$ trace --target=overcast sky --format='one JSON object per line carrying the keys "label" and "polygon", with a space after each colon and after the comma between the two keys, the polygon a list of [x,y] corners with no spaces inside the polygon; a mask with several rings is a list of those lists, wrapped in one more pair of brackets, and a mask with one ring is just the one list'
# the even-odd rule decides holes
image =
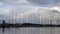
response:
{"label": "overcast sky", "polygon": [[[15,20],[15,18],[18,23],[20,18],[21,20],[20,21],[24,18],[28,20],[30,19],[28,17],[32,15],[32,14],[38,16],[34,18],[31,18],[36,20],[34,21],[32,19],[32,21],[28,21],[31,22],[33,21],[34,23],[36,21],[38,23],[40,23],[39,18],[40,20],[40,16],[52,15],[52,14],[56,16],[54,17],[59,16],[60,12],[60,0],[0,0],[0,21],[5,19],[6,20],[14,18],[12,19]],[[11,20],[10,20],[11,22],[13,21]],[[33,15],[32,17],[34,17]],[[51,11],[52,11],[52,12],[51,13]],[[42,19],[41,18],[41,20],[42,20]],[[8,20],[8,22],[9,22],[9,21]]]}

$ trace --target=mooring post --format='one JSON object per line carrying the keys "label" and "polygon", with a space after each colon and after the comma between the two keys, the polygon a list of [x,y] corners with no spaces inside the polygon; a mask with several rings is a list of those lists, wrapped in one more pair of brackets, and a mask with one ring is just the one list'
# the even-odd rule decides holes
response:
{"label": "mooring post", "polygon": [[3,24],[5,24],[5,20],[3,20]]}
{"label": "mooring post", "polygon": [[5,29],[4,25],[5,27],[5,20],[3,20],[3,26],[2,24],[3,33]]}

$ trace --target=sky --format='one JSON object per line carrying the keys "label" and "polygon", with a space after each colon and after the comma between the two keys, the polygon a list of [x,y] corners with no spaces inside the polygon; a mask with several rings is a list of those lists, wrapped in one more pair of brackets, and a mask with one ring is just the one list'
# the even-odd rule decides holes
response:
{"label": "sky", "polygon": [[[55,21],[57,23],[60,24],[59,22],[60,22],[59,20],[60,20],[59,16],[60,17],[59,13],[60,14],[60,0],[0,0],[0,22],[2,22],[2,20],[5,20],[8,23],[8,22],[14,23],[17,22],[17,23],[25,23],[25,22],[28,23],[29,22],[29,23],[44,23],[44,24],[48,24],[48,22],[50,22],[49,20],[51,20],[52,19],[53,20],[53,22],[55,24]],[[52,16],[52,18],[50,19],[48,17],[51,17]],[[54,19],[53,19],[54,16]],[[31,16],[31,17],[30,16]],[[43,17],[43,18],[42,18]],[[47,20],[48,20],[48,21]]]}

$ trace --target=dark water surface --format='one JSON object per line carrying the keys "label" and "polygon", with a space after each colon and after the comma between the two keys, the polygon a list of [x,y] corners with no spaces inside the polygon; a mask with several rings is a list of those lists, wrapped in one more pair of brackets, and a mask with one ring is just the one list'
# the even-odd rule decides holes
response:
{"label": "dark water surface", "polygon": [[40,27],[42,28],[38,27],[25,27],[21,28],[5,28],[4,33],[3,30],[4,29],[0,28],[0,34],[60,34],[60,27],[51,27],[53,28],[49,27]]}

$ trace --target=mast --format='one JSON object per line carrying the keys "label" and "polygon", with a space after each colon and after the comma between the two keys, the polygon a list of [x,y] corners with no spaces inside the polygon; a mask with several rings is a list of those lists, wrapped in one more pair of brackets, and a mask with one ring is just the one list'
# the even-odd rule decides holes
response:
{"label": "mast", "polygon": [[51,23],[52,26],[52,20],[50,21]]}

